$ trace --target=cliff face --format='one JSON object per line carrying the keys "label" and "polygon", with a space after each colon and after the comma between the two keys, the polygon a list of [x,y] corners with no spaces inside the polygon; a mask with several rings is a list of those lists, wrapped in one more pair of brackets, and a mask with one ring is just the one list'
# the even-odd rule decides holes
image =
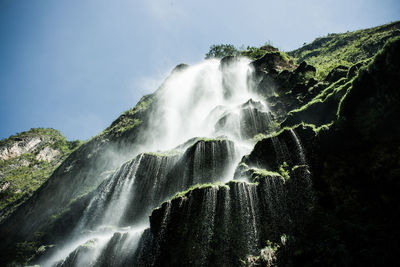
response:
{"label": "cliff face", "polygon": [[[1,256],[10,266],[28,262],[45,266],[319,266],[345,266],[390,265],[398,253],[397,245],[400,235],[397,228],[399,213],[397,192],[400,188],[398,181],[400,154],[400,129],[397,122],[400,104],[400,39],[391,37],[399,35],[398,22],[376,28],[350,33],[329,35],[290,53],[294,58],[275,50],[249,51],[260,56],[254,61],[236,57],[226,57],[221,60],[211,60],[195,66],[179,65],[154,94],[143,97],[136,107],[124,113],[107,129],[71,153],[35,193],[0,225],[0,234],[6,241],[1,244]],[[22,153],[32,153],[39,161],[58,157],[55,152],[44,148],[34,139],[21,140],[23,149],[16,149],[17,145],[10,145],[1,150],[1,157],[21,157]],[[351,54],[343,54],[346,65],[332,60],[328,67],[321,57],[333,57],[345,49],[357,46],[361,39],[364,44]]]}
{"label": "cliff face", "polygon": [[80,145],[80,141],[67,142],[64,136],[56,130],[37,128],[11,137],[0,141],[0,219],[2,220],[32,195],[48,178],[51,174],[71,152]]}

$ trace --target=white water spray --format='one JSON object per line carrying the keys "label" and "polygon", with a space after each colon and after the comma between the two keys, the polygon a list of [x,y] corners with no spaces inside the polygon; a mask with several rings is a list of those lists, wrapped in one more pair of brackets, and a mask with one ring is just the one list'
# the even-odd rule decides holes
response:
{"label": "white water spray", "polygon": [[[234,142],[234,147],[225,144],[230,164],[227,173],[218,179],[224,182],[233,178],[233,173],[242,156],[250,152],[253,145],[251,138],[256,134],[265,131],[269,119],[268,108],[265,102],[257,96],[253,94],[248,81],[253,69],[249,66],[250,61],[244,57],[221,64],[219,60],[208,60],[197,65],[173,72],[163,85],[156,93],[156,108],[152,111],[149,127],[146,131],[146,140],[141,149],[145,151],[163,151],[175,148],[186,141],[195,137],[217,138],[222,136],[227,137]],[[74,236],[60,252],[43,262],[43,266],[52,266],[56,263],[60,264],[75,250],[91,240],[95,240],[94,244],[95,248],[89,259],[83,260],[87,266],[96,265],[96,261],[116,233],[129,233],[136,243],[137,233],[143,231],[143,226],[133,225],[127,230],[121,227],[121,221],[128,209],[129,205],[138,205],[138,203],[129,203],[133,198],[131,194],[134,190],[136,173],[142,162],[142,154],[132,162],[124,165],[111,176],[108,183],[103,184],[99,194],[92,199],[83,216]],[[204,144],[200,143],[196,149],[194,155],[194,170],[201,171],[203,162],[209,157],[220,157],[219,148],[212,144],[210,155],[206,155]],[[247,198],[250,202],[250,217],[251,225],[255,226],[254,191],[242,192],[243,201]],[[209,214],[215,215],[216,191],[211,187],[210,206],[205,207]],[[157,167],[157,177],[166,177],[159,171],[165,171],[170,168]],[[151,186],[151,192],[144,191],[143,194],[154,195],[156,186]],[[252,226],[253,239],[257,240],[257,229]],[[219,167],[217,162],[212,162],[211,170]],[[154,180],[153,185],[161,181]],[[125,246],[120,246],[123,251]],[[128,231],[134,231],[134,235]]]}

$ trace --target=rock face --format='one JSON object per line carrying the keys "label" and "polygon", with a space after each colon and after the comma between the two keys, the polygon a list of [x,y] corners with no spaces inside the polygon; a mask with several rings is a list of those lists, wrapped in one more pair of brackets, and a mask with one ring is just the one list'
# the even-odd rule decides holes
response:
{"label": "rock face", "polygon": [[35,148],[42,140],[38,137],[27,137],[27,138],[16,141],[11,144],[4,144],[0,149],[0,159],[3,160],[7,160],[11,158],[17,157],[25,153],[30,152],[35,149]]}
{"label": "rock face", "polygon": [[[377,55],[360,62],[355,61],[363,54],[343,55],[343,65],[328,65],[318,57],[318,43],[330,45],[326,57],[342,57],[336,51],[353,51],[353,37],[369,33],[378,33],[373,39],[378,43],[398,34],[398,22],[376,29],[330,36],[317,40],[309,48],[315,67],[301,60],[309,50],[302,48],[289,54],[297,55],[298,64],[283,53],[269,47],[260,48],[262,55],[254,61],[237,57],[226,57],[221,60],[210,60],[195,66],[178,65],[156,93],[143,97],[136,107],[124,113],[103,132],[71,153],[32,197],[0,224],[0,257],[8,266],[34,264],[45,266],[275,266],[377,266],[382,263],[390,267],[399,252],[398,208],[399,136],[400,39],[391,39]],[[1,164],[8,162],[31,169],[33,160],[47,164],[62,156],[63,150],[51,145],[43,145],[43,139],[34,136],[27,138],[18,137],[14,143],[0,145]],[[13,187],[12,180],[0,183],[0,194]],[[254,49],[248,53],[258,54]]]}
{"label": "rock face", "polygon": [[[136,264],[140,266],[174,266],[178,265],[209,266],[238,266],[241,259],[245,259],[246,255],[255,254],[262,248],[268,245],[267,240],[278,242],[283,234],[290,235],[297,231],[296,227],[301,228],[304,222],[299,220],[306,214],[311,202],[307,200],[310,194],[310,183],[309,176],[301,174],[305,171],[299,171],[287,181],[281,176],[265,176],[259,179],[256,184],[250,184],[243,182],[231,182],[223,186],[214,186],[193,189],[183,196],[164,203],[160,208],[154,210],[150,218],[151,240],[141,241],[144,246],[152,244],[150,248],[139,248],[139,251],[146,249],[148,251],[139,254]],[[296,202],[301,198],[300,194],[304,194],[301,203]]]}
{"label": "rock face", "polygon": [[271,114],[264,105],[260,102],[255,101],[251,99],[243,104],[233,111],[226,111],[216,124],[215,127],[217,133],[224,133],[228,131],[233,137],[245,140],[253,137],[259,133],[267,133],[271,132],[275,130],[272,124]]}
{"label": "rock face", "polygon": [[224,180],[230,167],[231,162],[235,159],[236,155],[233,142],[228,140],[220,139],[214,139],[205,140],[199,139],[183,151],[177,150],[165,153],[143,153],[123,165],[100,185],[95,194],[97,196],[91,200],[79,224],[81,229],[94,229],[102,224],[115,225],[123,227],[131,225],[147,217],[155,207],[178,192],[188,189],[191,185],[220,181]]}
{"label": "rock face", "polygon": [[43,129],[39,128],[18,134],[7,139],[0,141],[0,219],[2,220],[18,206],[31,196],[34,191],[44,183],[51,174],[68,155],[79,145],[79,141],[73,142],[67,142],[64,136],[54,129]]}

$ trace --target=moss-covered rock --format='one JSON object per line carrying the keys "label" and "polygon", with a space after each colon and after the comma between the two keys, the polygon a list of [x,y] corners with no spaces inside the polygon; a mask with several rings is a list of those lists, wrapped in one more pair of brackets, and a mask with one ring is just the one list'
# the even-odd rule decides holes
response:
{"label": "moss-covered rock", "polygon": [[337,34],[329,34],[326,36],[318,38],[311,43],[307,44],[300,48],[287,53],[298,61],[296,62],[301,62],[305,61],[317,67],[317,75],[320,80],[326,77],[332,69],[340,65],[349,67],[357,62],[371,58],[383,47],[387,40],[396,36],[400,36],[400,22],[395,22],[384,25],[367,29]]}
{"label": "moss-covered rock", "polygon": [[390,40],[367,68],[360,71],[351,89],[341,103],[338,120],[329,131],[321,131],[315,145],[314,155],[311,162],[316,193],[318,197],[317,205],[312,216],[312,222],[300,240],[296,260],[299,266],[319,266],[322,262],[327,265],[358,266],[375,266],[390,265],[397,261],[396,256],[399,252],[397,244],[400,237],[397,225],[400,214],[398,206],[398,193],[400,186],[398,178],[400,154],[399,143],[400,130],[397,120],[399,111],[400,61],[400,38]]}
{"label": "moss-covered rock", "polygon": [[[188,265],[201,266],[240,266],[242,261],[250,254],[256,254],[261,249],[269,245],[271,240],[276,243],[280,242],[283,233],[297,233],[297,227],[301,228],[309,211],[311,202],[304,198],[299,202],[291,200],[291,196],[300,197],[301,192],[305,195],[309,195],[309,184],[303,187],[302,182],[307,181],[301,175],[293,174],[290,184],[279,175],[266,175],[259,178],[257,183],[249,183],[238,181],[232,181],[224,185],[212,185],[198,186],[164,203],[158,208],[154,210],[150,218],[150,232],[143,236],[135,261],[137,266],[184,266]],[[296,172],[303,168],[298,167]]]}
{"label": "moss-covered rock", "polygon": [[311,127],[299,125],[295,128],[286,128],[275,135],[267,137],[257,142],[250,154],[245,156],[242,160],[242,162],[249,166],[274,171],[279,171],[280,166],[285,162],[290,166],[301,165],[306,164],[307,158],[306,154],[311,154],[313,141],[315,137],[315,132]]}

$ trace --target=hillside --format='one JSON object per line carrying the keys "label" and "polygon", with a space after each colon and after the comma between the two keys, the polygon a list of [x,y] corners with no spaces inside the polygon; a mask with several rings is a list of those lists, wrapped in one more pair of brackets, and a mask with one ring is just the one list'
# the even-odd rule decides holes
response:
{"label": "hillside", "polygon": [[0,221],[2,220],[18,206],[22,204],[27,199],[48,179],[51,174],[69,154],[82,143],[78,141],[68,142],[60,132],[53,129],[35,128],[28,131],[20,133],[0,141]]}
{"label": "hillside", "polygon": [[[330,34],[292,52],[284,53],[270,46],[253,48],[220,58],[212,58],[193,66],[179,64],[154,93],[143,97],[135,107],[125,112],[105,130],[75,149],[63,138],[64,158],[59,157],[54,145],[41,145],[27,134],[1,141],[3,162],[20,157],[19,167],[28,159],[35,163],[22,169],[34,173],[42,159],[58,159],[50,177],[22,204],[0,224],[0,256],[6,266],[32,265],[65,267],[80,266],[339,266],[393,266],[399,252],[400,232],[397,227],[400,214],[398,200],[400,165],[400,128],[397,122],[400,114],[400,52],[399,22],[373,28],[341,34]],[[23,144],[18,153],[10,147],[20,147],[18,141]]]}
{"label": "hillside", "polygon": [[299,63],[305,61],[317,68],[317,77],[325,78],[332,69],[339,66],[349,67],[356,63],[371,59],[383,46],[388,39],[396,36],[400,36],[400,21],[372,28],[360,30],[352,32],[340,33],[331,33],[326,36],[317,38],[309,44],[305,44],[300,48],[287,53]]}

